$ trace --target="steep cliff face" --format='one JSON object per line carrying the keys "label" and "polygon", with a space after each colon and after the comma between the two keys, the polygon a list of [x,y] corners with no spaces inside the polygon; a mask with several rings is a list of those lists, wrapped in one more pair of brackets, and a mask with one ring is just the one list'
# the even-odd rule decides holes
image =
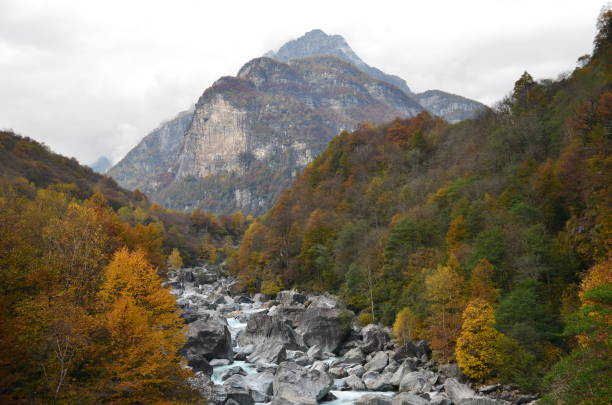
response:
{"label": "steep cliff face", "polygon": [[430,90],[415,95],[415,99],[425,108],[433,114],[443,117],[449,122],[454,123],[467,119],[472,118],[480,112],[488,108],[483,104],[478,102],[464,97],[448,93],[438,90]]}
{"label": "steep cliff face", "polygon": [[382,72],[366,64],[352,50],[341,36],[330,36],[318,29],[284,45],[279,51],[246,63],[235,77],[222,77],[204,92],[193,109],[165,123],[145,137],[126,157],[107,173],[125,187],[142,189],[152,200],[171,208],[182,210],[199,207],[219,214],[240,210],[249,214],[261,214],[267,210],[281,191],[291,183],[293,178],[324,149],[329,141],[342,130],[351,130],[364,121],[379,123],[412,116],[426,109],[452,117],[467,99],[457,98],[454,104],[443,104],[444,93],[437,95],[437,101],[423,106],[402,79]]}
{"label": "steep cliff face", "polygon": [[174,118],[164,123],[144,137],[124,158],[106,173],[124,187],[130,189],[139,189],[152,196],[156,193],[160,185],[166,183],[173,178],[172,170],[180,148],[184,134],[191,124],[192,115],[194,110],[192,108],[179,114]]}

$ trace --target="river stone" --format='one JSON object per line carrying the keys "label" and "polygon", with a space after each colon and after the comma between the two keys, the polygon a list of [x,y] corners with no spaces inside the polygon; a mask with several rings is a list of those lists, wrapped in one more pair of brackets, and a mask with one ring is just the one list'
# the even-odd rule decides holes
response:
{"label": "river stone", "polygon": [[419,371],[413,371],[403,376],[400,382],[399,389],[400,392],[415,392],[420,393],[425,392],[429,392],[431,388],[431,384],[429,381],[430,375],[425,371],[421,370]]}
{"label": "river stone", "polygon": [[321,361],[315,361],[310,368],[313,370],[316,370],[322,373],[326,373],[329,369],[329,366],[327,362]]}
{"label": "river stone", "polygon": [[308,369],[302,367],[292,362],[284,362],[280,364],[275,376],[273,387],[275,398],[291,401],[295,403],[312,404],[314,405],[328,393],[332,385],[332,380],[326,373],[322,373],[316,370]]}
{"label": "river stone", "polygon": [[375,391],[392,391],[393,387],[390,383],[391,375],[390,373],[384,374],[380,374],[376,372],[372,371],[368,371],[363,375],[362,379],[368,390]]}
{"label": "river stone", "polygon": [[389,339],[387,334],[381,326],[372,324],[370,324],[362,329],[363,342],[361,346],[362,351],[367,354],[374,352],[383,350],[385,346]]}
{"label": "river stone", "polygon": [[306,309],[302,306],[275,306],[268,311],[268,315],[279,319],[288,323],[292,328],[297,326],[297,322]]}
{"label": "river stone", "polygon": [[247,360],[252,363],[273,363],[278,364],[286,360],[286,349],[285,344],[277,341],[272,340],[261,344],[257,345],[254,352],[247,356]]}
{"label": "river stone", "polygon": [[365,360],[363,352],[359,348],[355,348],[350,350],[342,357],[333,361],[332,365],[340,365],[353,364],[357,365],[357,364],[361,365]]}
{"label": "river stone", "polygon": [[392,405],[392,399],[388,396],[377,394],[366,394],[358,399],[353,403],[356,405]]}
{"label": "river stone", "polygon": [[348,375],[345,369],[341,367],[333,367],[329,368],[328,373],[332,378],[339,379],[344,377]]}
{"label": "river stone", "polygon": [[409,358],[404,360],[397,370],[395,371],[391,380],[391,384],[395,386],[399,386],[403,377],[409,372],[416,371],[417,367],[417,360]]}
{"label": "river stone", "polygon": [[431,355],[431,350],[428,345],[426,341],[422,340],[418,341],[411,341],[406,343],[396,350],[393,359],[396,361],[400,362],[408,357],[412,357],[421,358],[425,355],[428,359]]}
{"label": "river stone", "polygon": [[252,314],[249,318],[245,329],[239,334],[238,339],[240,346],[254,345],[256,350],[259,345],[268,342],[273,341],[285,343],[287,349],[299,349],[296,334],[288,323],[276,317],[272,317],[262,312]]}
{"label": "river stone", "polygon": [[444,384],[444,388],[446,393],[453,402],[457,404],[462,400],[468,398],[473,398],[475,395],[475,391],[468,386],[459,382],[454,378],[447,378]]}
{"label": "river stone", "polygon": [[392,405],[428,405],[429,401],[414,394],[406,392],[402,392],[395,396],[392,401]]}
{"label": "river stone", "polygon": [[188,365],[195,371],[200,371],[210,376],[213,372],[213,368],[207,360],[206,357],[195,348],[190,346],[183,351],[183,355],[187,361]]}
{"label": "river stone", "polygon": [[435,396],[430,400],[430,405],[453,405],[452,401],[443,395],[440,394]]}
{"label": "river stone", "polygon": [[306,295],[301,294],[294,290],[289,291],[285,290],[278,293],[276,298],[282,305],[287,306],[291,306],[305,303],[307,299]]}
{"label": "river stone", "polygon": [[235,366],[225,370],[221,373],[220,378],[223,382],[229,378],[234,375],[238,374],[239,375],[246,376],[247,374],[245,370],[241,367],[239,366]]}
{"label": "river stone", "polygon": [[210,360],[214,358],[223,358],[233,360],[233,354],[231,340],[231,336],[225,319],[214,313],[208,312],[203,312],[202,318],[190,324],[187,335],[188,339],[184,349],[187,351],[192,350]]}
{"label": "river stone", "polygon": [[349,375],[348,377],[344,378],[345,383],[349,388],[350,389],[354,391],[362,391],[366,390],[366,387],[362,380],[358,376],[354,375]]}
{"label": "river stone", "polygon": [[245,380],[242,375],[235,374],[227,379],[223,384],[223,387],[226,393],[226,402],[223,403],[227,404],[231,400],[241,405],[253,405],[254,401],[250,393]]}
{"label": "river stone", "polygon": [[347,373],[350,375],[354,375],[360,378],[361,378],[366,371],[364,367],[361,365],[357,365],[347,369]]}
{"label": "river stone", "polygon": [[322,350],[319,346],[315,344],[309,348],[306,354],[311,361],[318,360],[322,360],[323,358],[323,354]]}
{"label": "river stone", "polygon": [[371,371],[380,372],[387,366],[389,358],[388,354],[385,352],[376,352],[372,359],[363,366],[367,371]]}
{"label": "river stone", "polygon": [[478,396],[480,397],[466,398],[462,399],[456,404],[459,405],[497,405],[508,404],[508,402],[500,400],[496,400],[491,398],[484,397]]}
{"label": "river stone", "polygon": [[255,402],[269,402],[273,392],[272,385],[273,387],[274,374],[268,371],[260,373],[247,375],[244,380],[249,391],[251,396]]}
{"label": "river stone", "polygon": [[337,298],[328,294],[324,295],[313,296],[309,297],[307,303],[306,303],[308,308],[316,308],[335,309],[339,307],[339,302]]}

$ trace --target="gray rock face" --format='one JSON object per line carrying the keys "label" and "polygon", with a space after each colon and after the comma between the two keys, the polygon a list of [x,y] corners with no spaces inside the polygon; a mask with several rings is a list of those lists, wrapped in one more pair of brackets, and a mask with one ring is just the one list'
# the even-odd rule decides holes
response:
{"label": "gray rock face", "polygon": [[344,379],[345,383],[351,390],[360,391],[366,390],[366,387],[362,380],[356,375],[350,375]]}
{"label": "gray rock face", "polygon": [[363,336],[363,343],[361,347],[362,351],[367,354],[374,352],[383,350],[385,346],[389,339],[389,337],[382,327],[378,325],[370,324],[363,328],[361,332]]}
{"label": "gray rock face", "polygon": [[343,311],[337,309],[309,307],[301,315],[297,320],[298,325],[296,332],[306,346],[318,346],[325,352],[334,352],[346,338],[349,332],[347,325],[343,325],[348,322],[342,319]]}
{"label": "gray rock face", "polygon": [[380,374],[376,372],[372,371],[368,371],[362,376],[362,380],[367,388],[372,391],[389,391],[393,390],[393,386],[390,384],[391,374],[387,373]]}
{"label": "gray rock face", "polygon": [[387,366],[389,358],[388,353],[384,352],[377,352],[371,360],[365,364],[364,368],[368,371],[372,371],[379,372],[383,370]]}
{"label": "gray rock face", "polygon": [[424,354],[429,358],[431,355],[431,350],[428,345],[426,341],[422,340],[418,341],[414,341],[408,342],[399,348],[394,354],[393,359],[399,362],[403,360],[408,357],[421,358]]}
{"label": "gray rock face", "polygon": [[466,385],[459,382],[453,378],[447,378],[444,383],[445,392],[454,403],[458,403],[464,399],[473,398],[476,392]]}
{"label": "gray rock face", "polygon": [[265,364],[270,363],[277,364],[284,361],[287,358],[285,344],[278,341],[272,340],[260,344],[255,346],[255,350],[251,354],[247,356],[247,360],[252,363],[261,363]]}
{"label": "gray rock face", "polygon": [[272,342],[281,343],[287,349],[295,350],[300,348],[298,344],[296,335],[292,328],[285,322],[275,317],[271,317],[264,313],[255,313],[248,319],[246,329],[238,336],[238,340],[241,346],[245,346],[252,345],[256,347],[263,344]]}
{"label": "gray rock face", "polygon": [[392,405],[392,400],[390,397],[378,394],[368,394],[363,396],[356,401],[355,400],[355,405]]}
{"label": "gray rock face", "polygon": [[403,392],[393,397],[392,405],[428,405],[430,401],[411,393]]}
{"label": "gray rock face", "polygon": [[244,378],[245,384],[249,391],[251,396],[255,402],[268,402],[273,394],[273,385],[274,375],[270,372],[262,372],[264,373],[253,374],[249,375]]}
{"label": "gray rock face", "polygon": [[216,314],[209,312],[203,314],[202,318],[189,324],[188,339],[184,350],[188,353],[191,351],[200,355],[209,360],[215,358],[219,358],[233,360],[233,352],[231,344],[231,336],[225,320]]}
{"label": "gray rock face", "polygon": [[354,348],[345,353],[343,357],[334,361],[333,364],[336,365],[360,365],[364,362],[365,358],[364,354],[360,348]]}
{"label": "gray rock face", "polygon": [[285,291],[280,291],[277,295],[276,299],[283,305],[287,307],[306,303],[307,298],[305,295],[301,294],[294,290],[287,290]]}
{"label": "gray rock face", "polygon": [[281,400],[290,401],[290,403],[315,404],[327,394],[332,387],[333,381],[326,373],[322,373],[316,370],[309,370],[291,362],[282,362],[276,373],[273,386],[275,400]]}
{"label": "gray rock face", "polygon": [[429,90],[415,95],[415,99],[428,111],[433,114],[444,118],[448,121],[452,123],[458,122],[467,119],[473,118],[488,108],[483,104],[473,100],[460,96],[448,93],[438,90]]}
{"label": "gray rock face", "polygon": [[414,371],[404,375],[400,381],[399,390],[402,392],[415,392],[419,393],[424,392],[429,392],[432,386],[430,380],[433,376],[432,373],[420,370],[422,371]]}

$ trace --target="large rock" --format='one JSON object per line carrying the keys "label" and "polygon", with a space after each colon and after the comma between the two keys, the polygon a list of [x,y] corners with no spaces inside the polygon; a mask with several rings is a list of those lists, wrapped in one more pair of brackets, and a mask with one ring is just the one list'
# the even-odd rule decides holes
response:
{"label": "large rock", "polygon": [[374,391],[392,391],[393,387],[390,382],[392,375],[389,373],[380,374],[372,371],[368,371],[362,376],[362,380],[365,385],[369,390]]}
{"label": "large rock", "polygon": [[417,395],[407,392],[403,392],[393,397],[392,405],[428,405],[429,401]]}
{"label": "large rock", "polygon": [[367,362],[364,367],[367,371],[371,371],[380,372],[388,365],[389,355],[385,352],[377,352],[370,361]]}
{"label": "large rock", "polygon": [[282,304],[280,305],[289,306],[303,304],[306,302],[307,298],[305,295],[301,294],[294,290],[289,291],[285,290],[278,293],[276,299]]}
{"label": "large rock", "polygon": [[332,387],[333,381],[326,373],[322,373],[316,370],[309,370],[291,362],[282,362],[276,373],[273,385],[274,396],[276,401],[276,399],[288,401],[295,403],[308,404],[315,404],[327,394]]}
{"label": "large rock", "polygon": [[460,405],[497,405],[508,404],[508,402],[479,396],[480,397],[466,398],[462,399],[457,403],[455,404]]}
{"label": "large rock", "polygon": [[309,297],[307,303],[306,303],[309,308],[319,308],[334,309],[339,308],[340,304],[336,297],[329,294],[314,296]]}
{"label": "large rock", "polygon": [[357,348],[353,348],[346,353],[340,358],[333,361],[332,363],[334,366],[339,365],[360,365],[365,361],[365,357],[361,349]]}
{"label": "large rock", "polygon": [[361,346],[362,351],[367,354],[374,352],[383,350],[386,344],[389,340],[389,337],[382,327],[378,325],[370,324],[363,328],[361,332],[363,337],[363,343]]}
{"label": "large rock", "polygon": [[394,373],[391,379],[391,384],[395,386],[399,386],[403,377],[407,374],[413,371],[416,371],[417,367],[417,363],[416,359],[409,358],[404,360],[397,370]]}
{"label": "large rock", "polygon": [[433,373],[422,370],[410,372],[403,376],[400,382],[399,389],[400,392],[407,392],[420,393],[429,392],[433,384],[431,382],[435,376]]}
{"label": "large rock", "polygon": [[286,360],[287,356],[285,345],[284,343],[272,340],[256,346],[254,352],[247,356],[247,360],[252,363],[271,363],[278,364]]}
{"label": "large rock", "polygon": [[184,349],[187,352],[197,353],[207,359],[220,358],[232,360],[233,356],[231,337],[226,320],[217,314],[210,312],[203,312],[202,318],[190,324],[187,335],[188,339]]}
{"label": "large rock", "polygon": [[297,327],[297,322],[299,318],[306,309],[302,306],[289,306],[280,305],[272,307],[268,312],[268,315],[279,319],[288,323],[292,327]]}
{"label": "large rock", "polygon": [[307,308],[297,320],[297,327],[296,332],[306,346],[311,347],[317,345],[325,352],[334,352],[346,338],[350,330],[350,312],[327,308],[315,308]]}
{"label": "large rock", "polygon": [[199,352],[197,348],[193,347],[189,347],[184,350],[183,354],[189,366],[195,371],[199,371],[203,372],[208,375],[211,376],[213,372],[213,367],[209,363],[203,353]]}
{"label": "large rock", "polygon": [[469,398],[473,398],[475,395],[475,391],[468,386],[459,382],[453,378],[447,378],[444,383],[444,387],[445,391],[448,396],[454,403],[458,404],[461,400]]}
{"label": "large rock", "polygon": [[361,397],[353,403],[356,405],[392,405],[392,399],[388,396],[377,394],[368,394]]}
{"label": "large rock", "polygon": [[236,374],[227,379],[223,384],[223,389],[225,392],[225,399],[221,403],[226,405],[232,403],[236,403],[240,405],[254,405],[255,401],[252,398],[243,376]]}
{"label": "large rock", "polygon": [[396,361],[400,362],[406,358],[410,357],[421,358],[425,355],[428,359],[431,355],[431,350],[428,345],[426,341],[422,340],[418,341],[412,341],[408,342],[395,351],[393,358]]}
{"label": "large rock", "polygon": [[344,379],[345,384],[352,390],[355,391],[362,391],[366,390],[366,387],[361,378],[360,378],[356,375],[350,375]]}
{"label": "large rock", "polygon": [[273,393],[273,383],[274,377],[273,373],[267,371],[265,372],[248,375],[244,378],[245,383],[249,391],[251,396],[255,402],[269,402],[271,397]]}
{"label": "large rock", "polygon": [[256,347],[264,343],[272,341],[283,343],[286,348],[292,350],[296,350],[301,348],[297,343],[297,338],[295,333],[291,327],[287,322],[283,321],[276,317],[272,317],[262,312],[251,314],[247,322],[246,328],[239,334],[238,339],[240,346],[254,345]]}

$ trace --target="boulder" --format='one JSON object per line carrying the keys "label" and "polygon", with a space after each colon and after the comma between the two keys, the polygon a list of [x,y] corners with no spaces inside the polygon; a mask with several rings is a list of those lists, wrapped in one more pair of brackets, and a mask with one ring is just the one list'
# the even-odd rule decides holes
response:
{"label": "boulder", "polygon": [[377,394],[368,394],[361,397],[354,402],[355,405],[392,405],[392,399],[388,396]]}
{"label": "boulder", "polygon": [[269,301],[270,297],[266,294],[260,293],[256,293],[253,298],[254,302],[257,303],[263,303]]}
{"label": "boulder", "polygon": [[347,369],[347,373],[350,375],[354,375],[360,378],[361,378],[366,371],[364,367],[361,365],[356,365]]}
{"label": "boulder", "polygon": [[470,387],[466,385],[461,383],[454,378],[447,378],[444,384],[444,388],[446,393],[451,400],[457,405],[461,400],[475,397],[475,392]]}
{"label": "boulder", "polygon": [[359,348],[355,348],[350,350],[342,357],[333,361],[332,364],[335,365],[359,365],[363,363],[365,359],[364,353]]}
{"label": "boulder", "polygon": [[332,378],[338,379],[343,378],[347,376],[347,373],[345,369],[341,367],[333,367],[329,368],[328,373]]}
{"label": "boulder", "polygon": [[375,391],[392,391],[394,387],[390,384],[391,374],[380,374],[376,372],[372,371],[368,371],[362,376],[362,380],[368,390]]}
{"label": "boulder", "polygon": [[285,290],[278,293],[276,299],[282,304],[280,305],[289,306],[303,304],[306,302],[307,298],[305,295],[301,294],[294,290],[289,291]]}
{"label": "boulder", "polygon": [[421,340],[419,341],[411,341],[406,343],[396,350],[393,358],[395,361],[400,362],[408,357],[415,357],[420,359],[424,356],[431,357],[431,350],[428,345],[426,341]]}
{"label": "boulder", "polygon": [[254,351],[249,355],[247,356],[247,360],[252,363],[273,363],[278,364],[286,360],[286,348],[284,343],[273,340],[265,342],[256,346]]}
{"label": "boulder", "polygon": [[481,397],[466,398],[462,399],[457,403],[455,404],[460,405],[498,405],[507,404],[507,402],[503,401],[480,396]]}
{"label": "boulder", "polygon": [[362,380],[356,375],[349,375],[348,377],[344,378],[345,383],[351,390],[358,391],[362,391],[366,390],[366,387]]}
{"label": "boulder", "polygon": [[417,395],[407,392],[403,392],[393,397],[392,405],[428,405],[429,401]]}
{"label": "boulder", "polygon": [[312,296],[308,298],[306,304],[308,308],[318,308],[335,309],[339,307],[339,302],[336,297],[329,294],[324,295]]}
{"label": "boulder", "polygon": [[434,374],[426,371],[421,370],[419,371],[413,371],[408,373],[403,376],[400,382],[399,387],[399,392],[414,392],[418,393],[429,392],[431,389],[432,385],[429,380],[432,376]]}
{"label": "boulder", "polygon": [[183,355],[187,361],[188,365],[195,371],[200,371],[207,375],[211,376],[213,372],[213,366],[207,361],[206,357],[195,348],[193,347],[188,347],[183,351]]}
{"label": "boulder", "polygon": [[361,350],[366,354],[374,352],[383,350],[385,346],[389,339],[388,335],[382,327],[378,325],[370,324],[363,328],[361,332],[363,337],[363,342],[361,346]]}
{"label": "boulder", "polygon": [[381,351],[376,353],[371,360],[367,362],[364,366],[365,370],[370,371],[381,372],[388,364],[389,357],[387,353]]}
{"label": "boulder", "polygon": [[315,404],[327,394],[331,388],[333,381],[326,373],[322,373],[317,370],[309,369],[304,368],[292,362],[284,362],[279,365],[273,383],[274,398],[276,399],[305,404]]}
{"label": "boulder", "polygon": [[178,280],[182,283],[192,283],[195,281],[195,277],[193,272],[190,270],[185,270],[187,269],[180,271],[178,274]]}
{"label": "boulder", "polygon": [[317,361],[312,364],[311,369],[316,370],[322,373],[326,373],[329,369],[329,364],[323,361]]}
{"label": "boulder", "polygon": [[409,358],[404,360],[397,370],[394,373],[390,381],[392,385],[398,387],[400,384],[403,377],[407,374],[413,371],[416,371],[417,367],[417,363],[416,359]]}
{"label": "boulder", "polygon": [[310,347],[316,345],[320,347],[323,351],[334,352],[346,338],[350,331],[349,327],[350,323],[350,312],[336,309],[311,307],[305,310],[296,320],[297,326],[296,332],[306,346]]}
{"label": "boulder", "polygon": [[467,382],[467,378],[461,371],[457,363],[449,363],[449,364],[438,366],[438,372],[446,378],[453,378],[462,383]]}
{"label": "boulder", "polygon": [[297,338],[295,333],[291,327],[287,322],[283,321],[276,317],[272,317],[262,312],[251,314],[247,322],[246,328],[239,334],[238,339],[240,346],[245,346],[252,345],[256,348],[264,343],[272,341],[284,343],[286,348],[294,350],[301,349],[297,342]]}
{"label": "boulder", "polygon": [[255,402],[269,402],[271,397],[273,393],[273,386],[274,374],[268,371],[260,373],[247,375],[244,379],[246,386],[248,389],[251,396]]}
{"label": "boulder", "polygon": [[440,394],[435,396],[430,400],[430,405],[451,405],[453,404],[451,400],[446,397],[446,396]]}
{"label": "boulder", "polygon": [[315,344],[309,348],[306,354],[311,361],[317,360],[321,360],[324,358],[322,349],[317,345]]}
{"label": "boulder", "polygon": [[185,352],[192,351],[199,354],[209,360],[215,358],[233,359],[233,354],[231,340],[231,336],[225,319],[218,315],[208,311],[202,312],[202,318],[190,324],[187,335],[188,339],[184,348]]}
{"label": "boulder", "polygon": [[245,370],[242,367],[238,366],[234,366],[223,371],[220,375],[220,379],[223,381],[227,380],[229,378],[234,375],[238,374],[239,375],[246,376],[247,374]]}
{"label": "boulder", "polygon": [[249,304],[253,303],[253,301],[249,296],[245,295],[240,295],[234,298],[235,303],[240,304]]}
{"label": "boulder", "polygon": [[228,378],[223,384],[223,388],[226,393],[226,398],[224,404],[232,403],[236,403],[240,405],[254,405],[255,402],[252,398],[243,376],[237,374]]}
{"label": "boulder", "polygon": [[297,326],[297,321],[302,314],[304,313],[305,309],[303,306],[275,306],[268,311],[268,315],[275,317],[283,321],[286,321],[292,328]]}

